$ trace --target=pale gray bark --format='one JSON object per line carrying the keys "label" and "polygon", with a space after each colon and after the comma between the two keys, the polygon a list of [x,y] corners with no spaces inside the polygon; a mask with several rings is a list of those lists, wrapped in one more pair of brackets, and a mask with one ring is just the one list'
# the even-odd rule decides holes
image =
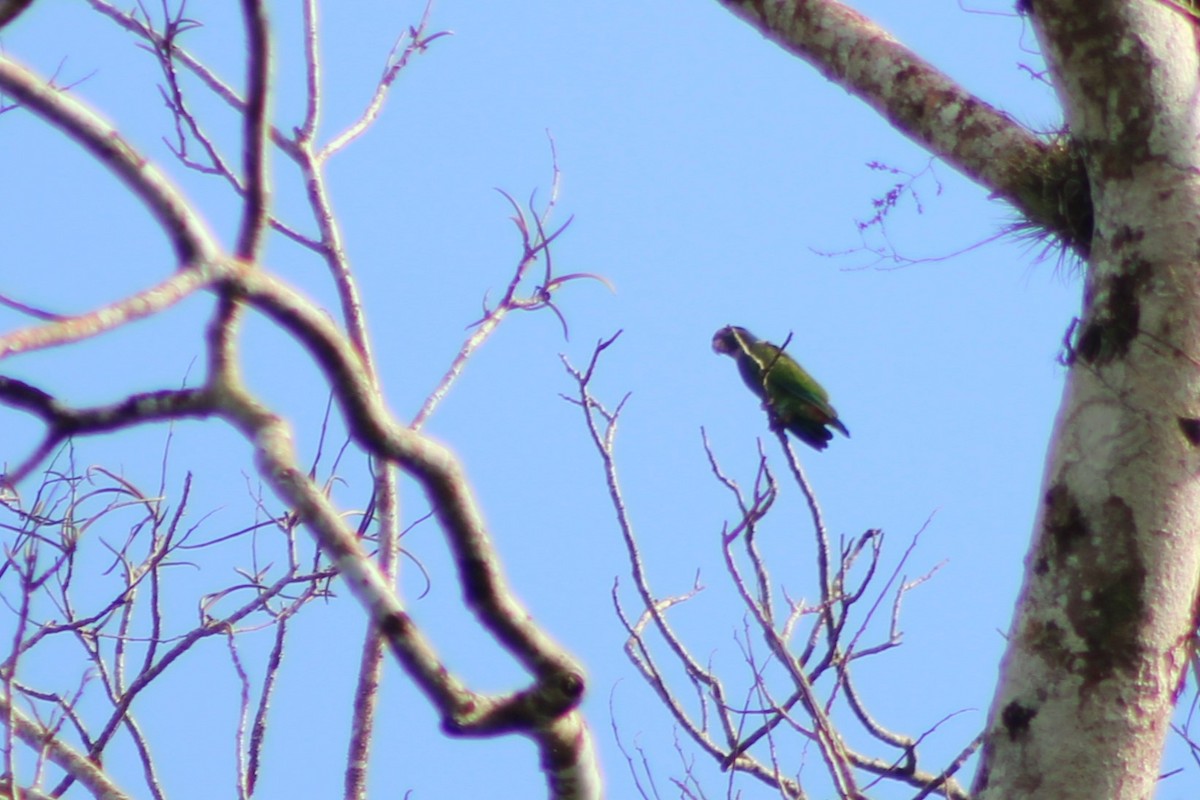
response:
{"label": "pale gray bark", "polygon": [[1076,349],[1049,457],[1039,516],[976,786],[978,797],[1141,798],[1154,794],[1163,746],[1193,627],[1200,561],[1200,451],[1195,419],[1200,416],[1200,182],[1197,140],[1200,72],[1194,20],[1159,2],[1055,3],[1034,3],[1038,30],[1076,142],[1085,154],[1095,212],[1095,228]]}
{"label": "pale gray bark", "polygon": [[898,129],[1014,205],[1087,258],[1083,309],[1046,470],[1040,510],[974,790],[979,798],[1143,798],[1153,795],[1175,698],[1194,634],[1200,553],[1200,145],[1200,65],[1197,18],[1182,6],[1158,0],[1037,1],[1017,3],[1034,21],[1070,126],[1069,159],[1083,171],[1049,166],[1055,155],[1014,121],[970,95],[855,11],[830,0],[721,0],[730,10],[873,106]]}

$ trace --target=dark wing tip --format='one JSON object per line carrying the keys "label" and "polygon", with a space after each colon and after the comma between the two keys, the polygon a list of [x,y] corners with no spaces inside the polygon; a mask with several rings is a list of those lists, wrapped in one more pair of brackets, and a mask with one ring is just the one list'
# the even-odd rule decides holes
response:
{"label": "dark wing tip", "polygon": [[827,448],[833,434],[822,424],[804,423],[794,419],[785,427],[800,440],[815,449],[821,451]]}

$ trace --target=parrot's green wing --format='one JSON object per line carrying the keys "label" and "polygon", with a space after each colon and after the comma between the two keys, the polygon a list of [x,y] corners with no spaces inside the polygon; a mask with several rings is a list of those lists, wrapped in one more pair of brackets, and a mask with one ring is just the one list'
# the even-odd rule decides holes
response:
{"label": "parrot's green wing", "polygon": [[792,358],[776,345],[757,339],[745,329],[737,326],[726,326],[715,333],[711,344],[715,352],[731,356],[737,364],[741,376],[750,389],[763,400],[773,424],[786,429],[803,441],[818,450],[824,449],[832,437],[831,427],[849,437],[849,432],[830,403],[825,389]]}
{"label": "parrot's green wing", "polygon": [[820,384],[792,358],[775,345],[759,341],[749,348],[751,355],[759,366],[760,376],[764,370],[769,370],[765,384],[768,399],[774,404],[781,415],[799,414],[819,424],[831,424],[840,429],[844,428],[837,418],[837,413],[830,404],[828,394]]}

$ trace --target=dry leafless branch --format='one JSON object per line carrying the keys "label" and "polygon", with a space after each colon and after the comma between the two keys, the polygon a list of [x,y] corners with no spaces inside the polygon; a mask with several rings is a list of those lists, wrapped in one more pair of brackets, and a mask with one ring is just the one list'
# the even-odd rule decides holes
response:
{"label": "dry leafless branch", "polygon": [[[139,392],[102,406],[74,407],[39,387],[11,378],[0,379],[0,403],[33,414],[46,426],[42,443],[5,476],[8,486],[19,485],[67,441],[164,420],[217,417],[235,426],[252,446],[259,472],[290,511],[277,519],[289,533],[299,523],[311,531],[328,562],[302,577],[294,546],[289,551],[290,572],[271,581],[263,569],[247,569],[242,582],[216,592],[202,603],[200,625],[167,647],[160,624],[153,624],[139,668],[126,669],[133,633],[132,598],[147,581],[152,609],[164,560],[182,546],[175,534],[163,534],[140,561],[127,550],[135,534],[113,552],[126,586],[106,607],[81,616],[65,594],[57,602],[72,614],[65,628],[43,627],[15,649],[13,658],[57,631],[75,635],[113,709],[95,734],[76,726],[93,758],[103,752],[119,727],[128,732],[141,756],[149,794],[163,796],[148,743],[131,712],[132,701],[187,649],[212,636],[221,636],[243,687],[239,731],[238,792],[249,797],[257,783],[266,711],[286,639],[288,611],[269,604],[302,578],[310,588],[298,596],[309,600],[336,573],[367,609],[372,625],[364,646],[346,786],[351,795],[361,795],[382,654],[386,645],[442,715],[444,731],[458,736],[490,736],[519,731],[536,740],[554,796],[597,796],[599,783],[589,734],[577,707],[584,689],[583,669],[538,627],[510,590],[462,465],[448,448],[395,421],[381,399],[359,291],[324,179],[325,162],[371,125],[401,70],[443,33],[427,33],[428,8],[420,23],[402,36],[362,118],[323,147],[318,146],[321,75],[315,2],[305,4],[306,84],[309,92],[304,121],[289,137],[270,118],[271,37],[265,2],[242,0],[249,45],[245,99],[180,46],[180,37],[196,27],[181,5],[162,4],[160,28],[144,5],[130,14],[97,0],[91,5],[138,37],[158,62],[177,133],[176,153],[186,166],[222,175],[234,189],[243,209],[237,242],[228,255],[165,174],[85,105],[6,58],[0,58],[0,91],[80,143],[122,179],[147,206],[174,244],[181,271],[163,283],[96,311],[68,318],[41,316],[38,324],[0,336],[0,360],[103,334],[136,319],[153,316],[187,296],[207,291],[214,299],[206,337],[208,373],[199,387]],[[289,424],[248,390],[238,368],[239,320],[248,313],[259,313],[290,334],[324,372],[352,442],[373,462],[377,562],[311,470],[300,467]],[[394,589],[400,530],[396,470],[407,472],[423,487],[456,561],[463,596],[484,629],[534,676],[529,686],[491,696],[471,690],[437,654],[428,634],[409,614]],[[524,253],[501,310],[492,309],[488,333],[508,310],[553,309],[552,291],[587,274],[553,275],[550,246],[563,228],[548,233],[544,224],[557,199],[557,178],[550,207],[530,222],[517,209]],[[325,261],[341,305],[340,325],[273,275],[260,260],[268,225],[307,245]],[[242,115],[241,169],[219,154],[190,106],[176,70],[183,67]],[[318,235],[304,237],[271,216],[269,172],[270,144],[291,158],[305,183]],[[235,628],[254,613],[266,613],[277,637],[255,701]],[[546,278],[528,300],[516,293],[529,267],[542,260]],[[71,548],[62,544],[48,575],[72,566]],[[201,143],[207,165],[186,156],[188,139]],[[232,612],[216,611],[245,591],[251,599]],[[92,780],[85,771],[68,771],[68,780]],[[24,731],[14,709],[10,730]],[[154,499],[138,495],[137,503],[152,509]],[[111,633],[98,633],[97,626],[116,626]],[[454,363],[460,371],[470,351]],[[13,570],[31,580],[36,572]]]}
{"label": "dry leafless branch", "polygon": [[[775,508],[780,488],[761,441],[752,489],[745,490],[721,466],[705,432],[701,434],[713,477],[732,498],[738,514],[721,528],[720,538],[726,571],[747,615],[745,633],[738,640],[749,675],[747,702],[738,707],[728,701],[727,680],[692,656],[690,646],[668,623],[669,608],[696,600],[700,586],[680,596],[661,598],[652,590],[616,472],[615,433],[625,399],[611,411],[592,393],[591,386],[601,355],[616,342],[616,336],[597,344],[584,370],[564,361],[577,390],[565,398],[581,409],[589,435],[602,463],[642,610],[633,621],[622,606],[614,586],[613,602],[629,636],[625,649],[631,661],[684,733],[723,768],[747,774],[775,788],[784,797],[800,798],[806,795],[791,766],[780,762],[780,741],[788,729],[816,747],[838,798],[865,798],[865,781],[892,780],[958,800],[967,796],[952,778],[970,751],[936,774],[918,768],[917,746],[921,740],[892,733],[872,717],[853,681],[852,665],[861,658],[877,656],[899,644],[898,614],[902,596],[929,576],[908,580],[902,573],[919,537],[919,531],[888,574],[884,572],[884,533],[875,529],[835,546],[828,533],[820,506],[785,431],[775,431],[791,475],[805,500],[815,541],[818,600],[812,604],[791,600],[785,587],[774,588],[770,566],[760,546],[764,521]],[[850,722],[855,724],[892,755],[872,756],[848,744],[843,729]],[[891,606],[889,637],[877,644],[863,643],[878,610]],[[671,686],[671,664],[681,669],[697,698],[689,703]],[[754,639],[765,641],[767,656],[756,654]],[[681,786],[691,785],[696,777],[689,767]],[[781,595],[788,605],[782,618],[776,608]],[[808,620],[807,634],[798,630]]]}

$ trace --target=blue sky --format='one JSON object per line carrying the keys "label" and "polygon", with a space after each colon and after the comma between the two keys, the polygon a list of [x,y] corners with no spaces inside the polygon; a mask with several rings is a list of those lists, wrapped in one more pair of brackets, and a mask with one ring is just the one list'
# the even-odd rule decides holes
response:
{"label": "blue sky", "polygon": [[[1047,444],[1064,377],[1055,357],[1078,304],[1079,276],[1011,237],[974,248],[1014,220],[1013,212],[903,138],[860,103],[711,2],[442,3],[433,10],[432,28],[453,30],[403,73],[377,126],[331,163],[330,185],[363,292],[389,406],[410,419],[455,354],[486,293],[500,294],[520,253],[500,187],[518,198],[548,197],[553,135],[563,180],[557,219],[575,218],[553,253],[560,271],[602,273],[616,289],[579,281],[558,295],[572,335],[566,342],[553,315],[514,315],[478,354],[427,429],[464,459],[517,592],[541,621],[587,664],[592,686],[587,708],[614,798],[634,795],[610,730],[610,708],[625,739],[651,752],[660,790],[682,772],[671,722],[625,661],[608,593],[617,577],[632,603],[623,545],[578,410],[558,398],[573,389],[558,356],[585,363],[596,340],[625,331],[603,360],[595,388],[610,402],[631,391],[617,442],[620,472],[657,593],[686,592],[698,572],[708,589],[677,615],[697,654],[738,669],[742,618],[722,571],[718,533],[734,510],[708,470],[698,431],[704,425],[725,469],[748,485],[765,419],[728,360],[710,352],[711,333],[730,322],[781,342],[823,382],[854,437],[802,456],[834,536],[884,528],[893,560],[923,527],[908,575],[944,566],[904,603],[904,646],[861,666],[862,687],[885,725],[914,735],[966,708],[927,742],[930,769],[945,762],[982,727],[1019,581]],[[162,278],[174,267],[163,238],[115,180],[62,137],[21,112],[0,116],[0,236],[5,242],[0,292],[63,312],[86,310]],[[171,130],[152,61],[130,38],[77,2],[42,0],[2,37],[5,53],[66,82],[90,75],[75,91],[118,124],[184,188],[228,246],[238,211],[224,184],[180,168],[160,139]],[[347,595],[302,614],[276,703],[262,796],[334,796],[341,788],[348,706],[362,633],[360,610]],[[911,5],[874,2],[857,6],[981,97],[1040,130],[1059,119],[1052,92],[1027,70],[1042,68],[1029,30],[1005,2],[966,8],[952,1]],[[444,741],[424,701],[390,668],[372,784],[380,796],[412,788],[414,798],[540,796],[533,748],[525,741]],[[198,356],[208,301],[191,300],[169,314],[89,344],[10,360],[3,369],[78,403],[110,401],[132,391],[179,385]],[[176,740],[160,749],[172,797],[217,797],[232,793],[232,670],[216,644],[187,662],[144,713],[150,728]],[[325,4],[326,141],[366,103],[395,34],[420,16],[418,3],[355,2],[353,13]],[[507,689],[521,678],[458,607],[458,592],[436,528],[423,525],[407,541],[434,577],[431,595],[417,601],[421,581],[409,571],[404,593],[452,665],[487,690]],[[182,424],[174,434],[171,476],[196,471],[194,514],[212,536],[252,519],[248,448],[218,422]],[[264,324],[248,325],[245,369],[266,399],[297,422],[299,447],[310,455],[325,398],[303,353]],[[768,528],[780,582],[796,597],[816,595],[808,529],[797,489],[789,483]],[[165,427],[81,443],[80,458],[156,486]],[[238,83],[242,30],[232,9],[193,3],[189,12],[206,23],[183,43]],[[856,225],[905,173],[921,175],[887,220],[888,241],[918,264],[894,265],[863,251]],[[286,130],[300,121],[296,20],[278,7],[277,123]],[[267,266],[332,308],[323,266],[289,242],[272,240]],[[277,158],[275,208],[308,231],[300,183]],[[231,153],[236,141],[230,113],[195,90],[196,103]],[[4,410],[8,463],[21,458],[36,429]],[[349,509],[364,505],[364,476],[352,468],[337,498]],[[133,787],[137,770],[117,748],[108,764]],[[794,753],[809,777],[821,773],[816,752]],[[1179,776],[1163,796],[1193,791],[1195,777]],[[404,499],[414,518],[424,503],[410,485]],[[245,636],[249,653],[269,646],[265,633]],[[721,793],[724,779],[705,767],[710,792]],[[771,796],[746,778],[743,796]],[[212,581],[227,580],[229,564],[216,563]],[[196,613],[181,601],[181,626]],[[782,475],[777,443],[766,447]],[[22,321],[1,311],[6,330]]]}

